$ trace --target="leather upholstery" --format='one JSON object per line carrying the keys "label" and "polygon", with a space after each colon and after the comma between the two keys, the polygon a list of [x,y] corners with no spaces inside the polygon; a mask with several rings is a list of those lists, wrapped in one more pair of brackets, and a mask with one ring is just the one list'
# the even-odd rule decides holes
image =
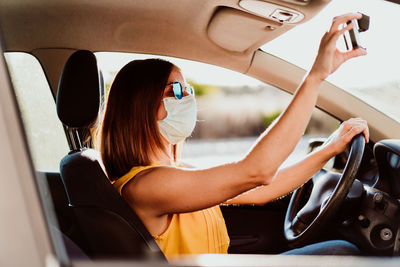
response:
{"label": "leather upholstery", "polygon": [[[109,181],[102,167],[101,158],[96,150],[79,147],[71,147],[71,152],[60,161],[60,175],[64,185],[70,208],[73,212],[76,227],[72,227],[73,231],[69,236],[76,244],[92,258],[118,258],[141,259],[145,257],[165,260],[164,256],[154,240],[139,218],[115,190]],[[95,57],[92,52],[80,50],[74,53],[67,62],[60,79],[57,96],[57,111],[60,119],[68,130],[74,129],[78,132],[83,129],[88,129],[97,122],[101,98],[99,83],[100,78]],[[79,139],[76,143],[80,144]]]}

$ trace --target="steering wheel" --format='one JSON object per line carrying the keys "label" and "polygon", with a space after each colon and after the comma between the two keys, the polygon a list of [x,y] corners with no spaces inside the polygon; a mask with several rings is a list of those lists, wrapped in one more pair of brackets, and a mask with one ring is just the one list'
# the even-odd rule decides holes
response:
{"label": "steering wheel", "polygon": [[303,186],[295,190],[291,198],[286,214],[284,225],[284,235],[289,244],[295,247],[305,244],[312,240],[319,232],[326,223],[332,219],[333,215],[337,212],[339,207],[346,197],[355,179],[356,174],[360,165],[365,145],[364,135],[360,134],[353,138],[350,148],[350,152],[342,174],[331,175],[327,175],[327,171],[322,170],[313,177],[311,181],[313,186],[310,196],[303,208],[299,211],[300,203],[304,200],[308,186]]}

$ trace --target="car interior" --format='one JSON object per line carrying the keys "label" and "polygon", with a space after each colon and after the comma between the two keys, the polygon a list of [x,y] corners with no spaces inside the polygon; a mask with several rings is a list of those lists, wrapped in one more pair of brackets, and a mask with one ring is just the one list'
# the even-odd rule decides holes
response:
{"label": "car interior", "polygon": [[[89,261],[106,259],[119,260],[147,260],[167,262],[165,257],[139,218],[111,185],[104,170],[99,152],[94,149],[92,135],[100,120],[106,95],[102,72],[94,54],[98,52],[120,52],[159,55],[181,58],[223,67],[249,76],[293,94],[306,73],[303,69],[258,49],[263,45],[313,18],[332,1],[326,0],[184,0],[141,0],[93,1],[71,0],[48,1],[44,0],[1,0],[0,5],[0,23],[3,52],[8,53],[27,53],[35,57],[42,67],[56,105],[57,116],[62,123],[69,149],[61,161],[59,173],[35,170],[35,182],[42,193],[47,191],[55,217],[45,215],[50,231],[60,236],[69,258]],[[395,257],[400,255],[400,122],[377,110],[355,96],[326,81],[322,85],[317,107],[341,121],[351,117],[362,117],[368,121],[372,140],[365,145],[362,138],[355,139],[347,151],[335,157],[333,170],[321,171],[302,187],[293,193],[262,206],[250,205],[221,205],[230,238],[229,254],[278,254],[291,248],[324,240],[335,239],[349,240],[359,246],[363,256]],[[319,140],[309,144],[311,150],[322,144]]]}

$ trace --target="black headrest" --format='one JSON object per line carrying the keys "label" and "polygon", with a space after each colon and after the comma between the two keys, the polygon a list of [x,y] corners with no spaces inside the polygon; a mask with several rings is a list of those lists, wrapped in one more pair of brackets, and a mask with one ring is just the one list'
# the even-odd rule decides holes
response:
{"label": "black headrest", "polygon": [[96,122],[99,111],[100,99],[100,83],[99,72],[95,55],[90,51],[84,50],[80,50],[73,53],[68,60],[61,75],[59,82],[57,96],[57,113],[59,118],[63,124],[69,127],[76,128],[87,127]]}

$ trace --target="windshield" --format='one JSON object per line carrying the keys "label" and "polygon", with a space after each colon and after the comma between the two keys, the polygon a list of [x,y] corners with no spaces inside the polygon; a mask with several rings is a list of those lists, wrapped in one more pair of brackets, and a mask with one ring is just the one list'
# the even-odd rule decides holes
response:
{"label": "windshield", "polygon": [[[328,81],[360,98],[400,122],[399,96],[400,88],[400,53],[398,49],[400,45],[400,35],[398,31],[400,24],[398,17],[400,13],[400,5],[380,0],[334,0],[316,16],[308,22],[298,26],[276,39],[261,47],[261,49],[307,70],[311,68],[313,62],[318,49],[319,42],[324,32],[328,30],[333,17],[339,15],[351,12],[360,12],[370,16],[370,26],[369,30],[360,34],[361,42],[368,52],[367,56],[360,58],[352,59],[346,63],[327,79]],[[344,49],[344,41],[341,37],[337,43],[340,50]]]}

